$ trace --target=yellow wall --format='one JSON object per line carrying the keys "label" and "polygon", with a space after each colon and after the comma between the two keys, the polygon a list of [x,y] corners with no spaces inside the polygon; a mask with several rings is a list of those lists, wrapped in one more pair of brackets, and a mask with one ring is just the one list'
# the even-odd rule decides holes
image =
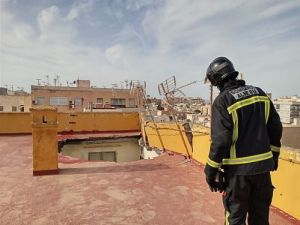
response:
{"label": "yellow wall", "polygon": [[67,131],[72,131],[76,132],[85,131],[125,131],[140,130],[139,116],[138,113],[97,113],[82,112],[78,113],[58,113],[58,124],[59,122],[58,132]]}
{"label": "yellow wall", "polygon": [[[186,155],[192,155],[192,148],[188,140],[183,127],[182,125],[177,125],[174,123],[156,123],[157,129],[156,131],[155,127],[155,123],[150,122],[145,125],[145,129],[147,136],[149,144],[149,146],[158,148],[168,150],[181,154]],[[161,144],[158,136],[158,132],[161,137],[163,143]],[[180,129],[181,131],[182,137],[180,134]]]}
{"label": "yellow wall", "polygon": [[194,125],[193,128],[193,159],[203,164],[205,164],[206,163],[209,152],[210,146],[210,129],[199,126]]}
{"label": "yellow wall", "polygon": [[18,133],[30,133],[32,132],[31,123],[32,125],[32,120],[31,113],[14,113],[10,112],[12,113],[0,113],[0,134],[3,133],[13,133],[11,134]]}
{"label": "yellow wall", "polygon": [[[58,113],[58,132],[67,131],[81,132],[82,131],[98,131],[102,132],[109,131],[125,131],[140,130],[139,116],[137,112],[131,113],[109,112],[103,113],[99,113],[81,112],[79,113]],[[0,113],[0,134],[7,134],[28,133],[32,133],[31,123],[32,125],[32,120],[31,113]]]}
{"label": "yellow wall", "polygon": [[[285,159],[279,159],[279,167],[277,171],[272,173],[272,181],[275,188],[273,200],[272,204],[277,207],[281,209],[294,217],[300,220],[300,212],[299,208],[300,200],[300,166],[299,162],[297,163],[288,161]],[[281,149],[283,155],[289,151],[285,149]]]}

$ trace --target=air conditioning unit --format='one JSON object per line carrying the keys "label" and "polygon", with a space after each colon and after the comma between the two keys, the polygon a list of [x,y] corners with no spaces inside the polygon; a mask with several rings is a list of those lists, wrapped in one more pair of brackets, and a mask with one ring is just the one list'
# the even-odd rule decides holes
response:
{"label": "air conditioning unit", "polygon": [[74,101],[69,101],[69,108],[74,109],[75,107],[75,101],[73,100]]}

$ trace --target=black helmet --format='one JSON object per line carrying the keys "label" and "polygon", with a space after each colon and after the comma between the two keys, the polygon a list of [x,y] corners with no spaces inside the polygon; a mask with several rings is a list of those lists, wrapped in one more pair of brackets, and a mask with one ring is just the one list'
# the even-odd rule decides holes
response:
{"label": "black helmet", "polygon": [[233,65],[231,61],[225,57],[218,57],[212,61],[207,70],[206,76],[205,80],[209,80],[213,86],[217,86],[221,85],[224,80],[229,78],[230,79],[234,79],[238,76],[239,72],[235,70]]}

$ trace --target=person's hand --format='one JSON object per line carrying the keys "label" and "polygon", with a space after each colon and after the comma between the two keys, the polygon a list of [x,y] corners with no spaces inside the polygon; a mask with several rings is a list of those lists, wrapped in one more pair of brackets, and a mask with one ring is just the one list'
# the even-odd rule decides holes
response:
{"label": "person's hand", "polygon": [[272,171],[276,171],[278,168],[278,158],[274,158],[274,167]]}
{"label": "person's hand", "polygon": [[219,183],[214,180],[215,179],[211,179],[208,177],[206,177],[206,181],[209,187],[212,192],[217,192],[219,189]]}

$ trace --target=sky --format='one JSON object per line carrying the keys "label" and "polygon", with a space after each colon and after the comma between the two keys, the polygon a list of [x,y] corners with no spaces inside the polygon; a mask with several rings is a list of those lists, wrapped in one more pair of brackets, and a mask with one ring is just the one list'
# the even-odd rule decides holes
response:
{"label": "sky", "polygon": [[256,85],[276,97],[300,94],[300,0],[294,0],[238,0],[131,0],[0,0],[1,39],[0,54],[0,86],[8,85],[9,89],[13,85],[14,89],[23,87],[30,92],[30,84],[37,84],[37,79],[47,83],[47,74],[52,85],[54,77],[59,76],[59,81],[63,85],[78,79],[89,79],[94,87],[111,87],[112,83],[120,84],[125,80],[146,80],[148,95],[159,97],[157,85],[171,76],[175,76],[178,86],[197,80],[198,82],[181,90],[188,96],[200,96],[208,100],[209,85],[203,83],[208,65],[215,57],[226,56],[233,62],[235,69],[242,73],[247,84]]}

